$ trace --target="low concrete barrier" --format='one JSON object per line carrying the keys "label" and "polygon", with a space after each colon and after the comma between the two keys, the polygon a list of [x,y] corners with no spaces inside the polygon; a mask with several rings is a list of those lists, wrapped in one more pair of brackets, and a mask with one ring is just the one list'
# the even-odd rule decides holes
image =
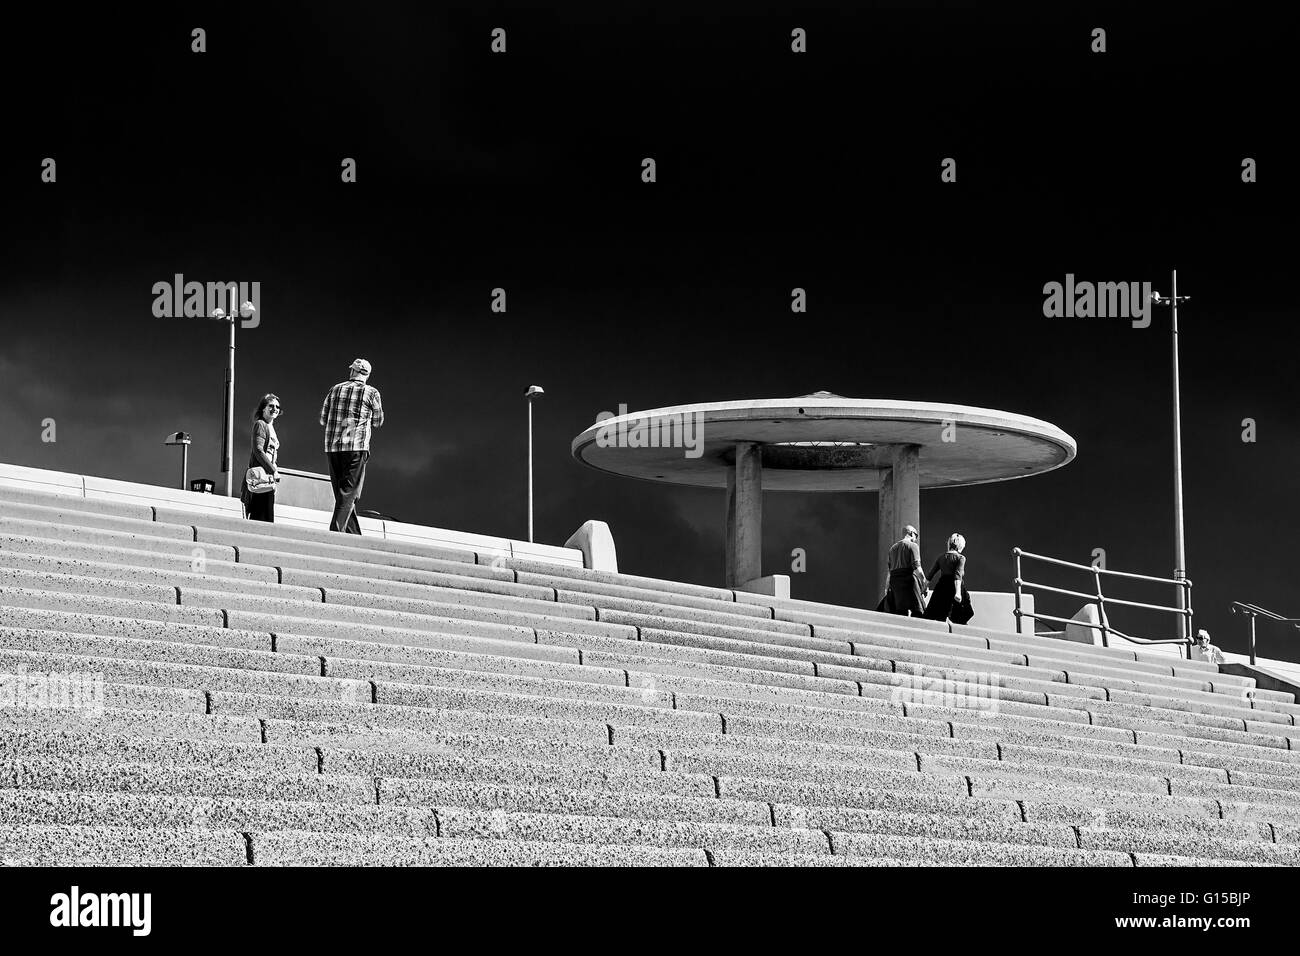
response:
{"label": "low concrete barrier", "polygon": [[[243,508],[240,499],[139,483],[59,472],[0,463],[0,488],[15,488],[90,500],[124,503],[167,510],[243,518]],[[381,538],[408,541],[477,552],[482,555],[532,559],[542,563],[584,568],[583,552],[575,548],[516,541],[512,539],[362,517],[358,521],[364,534]],[[276,500],[276,525],[327,530],[332,516],[332,507],[319,509],[297,506]],[[321,477],[307,472],[284,472],[289,476],[307,483],[309,488]],[[324,488],[332,495],[326,478]],[[310,493],[318,495],[318,487]],[[299,500],[295,494],[289,500]]]}

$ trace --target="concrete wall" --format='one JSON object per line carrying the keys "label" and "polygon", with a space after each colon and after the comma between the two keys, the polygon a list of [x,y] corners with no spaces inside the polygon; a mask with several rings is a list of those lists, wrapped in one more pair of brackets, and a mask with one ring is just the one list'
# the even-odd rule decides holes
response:
{"label": "concrete wall", "polygon": [[[970,595],[974,615],[969,625],[1000,630],[1016,631],[1016,619],[1013,612],[1015,607],[1015,592],[985,592],[971,590]],[[1030,613],[1034,612],[1034,595],[1027,594],[1022,597],[1022,610]],[[1035,633],[1032,618],[1023,618],[1022,631],[1027,634]]]}
{"label": "concrete wall", "polygon": [[280,479],[276,492],[277,509],[281,504],[295,507],[332,512],[334,505],[333,491],[328,475],[285,468],[279,468]]}

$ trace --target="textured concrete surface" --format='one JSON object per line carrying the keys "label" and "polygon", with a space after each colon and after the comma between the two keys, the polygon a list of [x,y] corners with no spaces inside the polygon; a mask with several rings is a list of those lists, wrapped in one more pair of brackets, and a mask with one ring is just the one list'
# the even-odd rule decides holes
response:
{"label": "textured concrete surface", "polygon": [[[473,551],[421,545],[356,535],[356,540],[341,540],[338,534],[321,541],[275,535],[273,539],[265,528],[260,533],[247,530],[248,524],[243,524],[240,530],[216,529],[201,525],[195,529],[195,540],[200,543],[251,549],[266,548],[270,541],[274,541],[274,547],[296,554],[400,567],[431,569],[429,561],[472,563]],[[397,546],[404,546],[420,553],[391,550]]]}
{"label": "textured concrete surface", "polygon": [[338,605],[281,601],[271,602],[264,599],[245,599],[235,594],[215,597],[227,611],[229,626],[270,631],[328,636],[349,637],[361,629],[375,629],[375,634],[387,630],[423,630],[474,636],[533,641],[535,636],[531,626],[506,623],[504,612],[488,612],[491,616],[501,618],[494,621],[478,620],[475,611],[469,607],[457,609],[471,616],[465,617],[430,616]]}
{"label": "textured concrete surface", "polygon": [[921,861],[873,857],[853,857],[799,854],[783,854],[734,850],[714,850],[711,855],[714,866],[735,867],[896,867],[940,866],[944,864]]}
{"label": "textured concrete surface", "polygon": [[107,709],[97,714],[91,710],[5,707],[0,709],[0,727],[10,734],[126,735],[144,738],[175,739],[194,739],[253,743],[261,740],[261,729],[257,719],[248,716],[195,713],[183,713],[120,709]]}
{"label": "textured concrete surface", "polygon": [[[75,671],[103,675],[103,713],[0,707],[0,834],[4,861],[247,863],[251,832],[254,862],[534,864],[646,862],[757,866],[762,860],[884,865],[1125,865],[1163,862],[1289,864],[1300,854],[1300,753],[1295,702],[1222,679],[1212,667],[964,628],[685,584],[425,546],[398,546],[190,515],[169,523],[31,500],[0,514],[0,672]],[[995,708],[954,705],[988,690],[997,683]],[[156,849],[113,834],[166,832]]]}
{"label": "textured concrete surface", "polygon": [[[421,693],[410,689],[420,685],[439,688],[475,689],[546,697],[645,704],[656,700],[666,707],[672,707],[671,695],[648,699],[642,690],[625,687],[619,673],[592,668],[579,668],[583,681],[550,676],[532,676],[519,672],[527,669],[557,669],[566,666],[520,661],[513,672],[430,667],[423,665],[405,665],[331,659],[325,661],[328,674],[367,679],[390,688],[395,685],[405,688],[400,702],[423,706]],[[378,703],[388,703],[387,697],[378,697]]]}
{"label": "textured concrete surface", "polygon": [[[574,582],[581,582],[585,588],[599,584],[608,584],[674,594],[712,599],[716,601],[735,602],[734,594],[727,589],[644,576],[586,569],[579,567],[557,565],[519,557],[514,557],[506,560],[506,566],[516,569],[522,575],[526,573],[555,575]],[[480,563],[487,563],[480,555]]]}
{"label": "textured concrete surface", "polygon": [[433,594],[452,592],[468,599],[476,594],[494,594],[548,601],[554,600],[554,589],[514,583],[512,572],[478,565],[458,566],[456,572],[428,571],[411,572],[419,578],[416,582],[371,576],[369,566],[359,565],[350,573],[315,571],[285,568],[281,575],[284,584],[368,594],[427,599]]}
{"label": "textured concrete surface", "polygon": [[1152,774],[1123,774],[1112,771],[1100,771],[1058,766],[1047,766],[1031,763],[1012,764],[1002,761],[992,761],[950,756],[933,756],[921,754],[921,772],[934,773],[961,773],[976,781],[997,777],[1026,782],[1045,780],[1053,783],[1131,791],[1169,794],[1169,784],[1165,777]]}
{"label": "textured concrete surface", "polygon": [[[55,524],[0,516],[0,534],[19,535],[75,544],[112,547],[163,554],[189,556],[196,546],[192,538],[163,537],[157,535],[89,528],[73,524]],[[204,550],[213,560],[235,561],[235,548],[206,543]]]}
{"label": "textured concrete surface", "polygon": [[1249,867],[1266,866],[1271,864],[1259,863],[1228,859],[1208,859],[1147,853],[1134,853],[1133,858],[1137,867]]}
{"label": "textured concrete surface", "polygon": [[424,769],[438,771],[421,778],[385,777],[379,781],[380,798],[383,803],[438,805],[436,796],[447,785],[520,787],[573,792],[597,791],[601,793],[662,795],[716,799],[714,779],[708,775],[665,772],[653,768],[616,766],[596,767],[551,765],[510,759],[493,759],[469,757],[445,757],[434,764],[426,761]]}
{"label": "textured concrete surface", "polygon": [[166,794],[88,793],[73,791],[24,791],[0,790],[0,826],[23,823],[36,825],[182,828],[193,827],[246,831],[258,825],[270,829],[367,832],[377,830],[393,830],[416,835],[436,835],[439,826],[433,810],[426,808],[279,800],[264,801],[235,798],[182,796]]}
{"label": "textured concrete surface", "polygon": [[[568,650],[515,642],[454,638],[429,641],[427,645],[391,644],[323,638],[306,637],[285,634],[277,636],[277,652],[301,654],[363,664],[421,665],[530,674],[576,680],[582,671],[577,653]],[[626,683],[622,678],[595,676],[586,679],[612,683]],[[326,673],[334,673],[337,668],[328,668]]]}
{"label": "textured concrete surface", "polygon": [[[774,621],[766,609],[747,604],[686,598],[680,595],[625,589],[631,594],[617,594],[581,591],[572,588],[572,582],[554,578],[555,599],[562,602],[589,605],[604,611],[658,616],[666,618],[700,620],[737,627],[754,626],[764,629],[789,633],[808,633],[807,628],[798,624]],[[683,599],[697,601],[694,605],[681,603]]]}
{"label": "textured concrete surface", "polygon": [[559,842],[646,845],[668,847],[701,847],[706,849],[717,846],[741,849],[812,853],[830,852],[826,835],[820,831],[798,830],[667,820],[642,820],[555,814],[497,813],[459,808],[438,808],[441,835],[452,838],[539,840]]}
{"label": "textured concrete surface", "polygon": [[1219,815],[1219,803],[1212,799],[1192,799],[1176,798],[1154,791],[1123,790],[1104,787],[1092,787],[1082,784],[1049,780],[1035,780],[1022,777],[974,776],[970,778],[970,792],[973,797],[1030,800],[1106,809],[1112,807],[1151,810],[1158,813],[1180,813],[1217,819]]}
{"label": "textured concrete surface", "polygon": [[203,548],[197,552],[193,546],[188,553],[160,553],[123,547],[89,545],[55,539],[0,533],[0,552],[5,555],[20,554],[30,558],[44,558],[54,561],[109,563],[131,567],[193,571],[195,557],[202,555],[206,573],[222,577],[273,582],[279,579],[274,567],[262,567],[235,563],[233,551]]}
{"label": "textured concrete surface", "polygon": [[[256,650],[270,647],[270,631],[249,631],[210,625],[194,625],[135,618],[51,611],[30,611],[25,609],[11,614],[9,610],[0,606],[4,629],[11,643],[0,644],[16,648],[39,638],[51,642],[51,647],[73,636],[74,641],[95,636],[103,638],[124,638],[196,645]],[[23,625],[10,623],[11,619],[25,621]]]}
{"label": "textured concrete surface", "polygon": [[[637,724],[662,725],[686,728],[699,728],[706,732],[718,732],[721,728],[720,712],[690,712],[672,709],[671,695],[648,694],[644,691],[616,700],[557,699],[535,694],[513,693],[506,690],[488,691],[471,688],[446,688],[386,682],[377,682],[377,702],[382,706],[399,705],[419,708],[478,709],[506,715],[522,716],[633,721]],[[214,709],[219,709],[218,696],[214,694]]]}
{"label": "textured concrete surface", "polygon": [[1036,800],[1024,800],[1022,804],[1026,821],[1090,827],[1094,829],[1150,829],[1187,836],[1196,835],[1232,840],[1260,840],[1272,843],[1272,830],[1268,824],[1254,821],[1206,818],[1195,808],[1165,808],[1165,812],[1147,809],[1115,807],[1073,806]]}
{"label": "textured concrete surface", "polygon": [[951,865],[1045,866],[1132,866],[1128,853],[1089,848],[1082,849],[911,837],[890,835],[832,832],[831,838],[837,854],[893,857],[900,859],[918,859]]}
{"label": "textured concrete surface", "polygon": [[635,656],[638,660],[708,665],[815,676],[816,666],[812,660],[793,659],[785,656],[767,656],[759,654],[744,654],[676,644],[667,644],[641,640],[638,646],[631,646],[621,639],[592,638],[558,634],[552,631],[538,631],[539,643],[559,643],[582,648],[585,659],[596,653],[606,653],[612,655]]}
{"label": "textured concrete surface", "polygon": [[[945,722],[902,717],[891,711],[869,715],[856,715],[854,725],[837,725],[829,723],[798,721],[724,713],[725,731],[729,734],[748,734],[853,746],[885,746],[890,740],[917,740],[949,737],[949,725]],[[899,747],[887,747],[884,749],[904,749]],[[989,750],[996,756],[996,747]]]}
{"label": "textured concrete surface", "polygon": [[[620,756],[606,753],[610,748],[606,736],[594,727],[590,733],[541,738],[532,734],[502,733],[512,728],[504,727],[495,732],[486,729],[451,726],[417,731],[404,728],[370,727],[358,724],[268,719],[263,722],[265,742],[290,746],[373,751],[387,753],[465,753],[484,756],[504,755],[517,759],[554,759],[558,764],[590,760],[602,764]],[[647,756],[649,747],[636,748],[641,753],[627,755],[627,760],[648,765],[661,762]]]}
{"label": "textured concrete surface", "polygon": [[529,769],[535,766],[542,770],[556,767],[623,768],[658,770],[661,765],[660,753],[641,748],[626,748],[545,741],[527,738],[445,734],[441,744],[426,750],[383,750],[331,747],[322,749],[321,764],[322,772],[410,778],[428,777],[444,779],[448,768],[463,759],[484,759],[509,760],[518,768]]}
{"label": "textured concrete surface", "polygon": [[244,865],[246,861],[246,842],[241,832],[235,830],[150,828],[139,826],[100,827],[92,826],[48,826],[20,824],[0,826],[0,861],[13,857],[33,866],[75,865],[91,859],[109,865],[175,864],[180,863],[214,866]]}
{"label": "textured concrete surface", "polygon": [[[873,663],[863,658],[853,658],[847,646],[834,651],[823,649],[810,649],[744,640],[740,640],[665,630],[656,628],[641,628],[639,633],[641,641],[648,644],[683,647],[743,655],[750,655],[762,657],[777,657],[795,661],[832,663],[847,666],[869,666]],[[888,662],[875,662],[876,666],[888,667]]]}
{"label": "textured concrete surface", "polygon": [[1103,755],[1074,749],[1067,750],[1017,745],[1003,745],[1001,749],[1001,760],[1010,765],[1076,769],[1109,772],[1132,775],[1151,775],[1219,783],[1228,783],[1226,771],[1210,768],[1183,765],[1175,762],[1142,759],[1136,756]]}
{"label": "textured concrete surface", "polygon": [[[724,744],[710,746],[711,741],[701,739],[692,746],[682,746],[664,750],[664,767],[678,772],[757,777],[782,780],[816,780],[856,784],[864,773],[860,758],[845,750],[816,753],[791,749],[775,752],[759,750],[747,745],[731,746]],[[898,772],[904,775],[916,773],[916,759],[914,754],[895,751],[877,751],[872,757],[870,774]],[[902,777],[895,777],[900,789],[908,789],[916,785]]]}
{"label": "textured concrete surface", "polygon": [[[637,613],[601,608],[600,620],[632,626],[671,630],[681,633],[692,633],[724,638],[797,647],[810,647],[811,631],[807,626],[757,618],[740,620],[733,618],[717,621],[698,613],[688,617],[676,618],[664,613]],[[830,649],[834,645],[818,643],[812,649]]]}
{"label": "textured concrete surface", "polygon": [[380,781],[380,803],[410,802],[417,796],[419,804],[480,810],[608,817],[644,820],[672,820],[765,827],[771,825],[769,804],[763,802],[719,799],[714,796],[679,796],[662,793],[617,792],[605,790],[578,790],[542,787],[500,786],[447,781],[423,781],[417,791],[386,788],[388,781]]}
{"label": "textured concrete surface", "polygon": [[453,588],[426,587],[424,594],[417,598],[410,595],[395,595],[345,589],[334,587],[325,589],[325,599],[329,604],[376,608],[419,614],[445,615],[447,606],[462,607],[493,608],[533,617],[553,617],[596,620],[596,609],[588,605],[557,602],[551,598],[535,598]]}
{"label": "textured concrete surface", "polygon": [[[614,745],[652,746],[664,750],[685,750],[702,749],[729,754],[772,754],[787,760],[822,761],[829,763],[872,764],[910,769],[916,766],[915,752],[936,745],[945,753],[997,759],[996,745],[910,735],[878,735],[855,744],[818,742],[782,737],[736,734],[690,734],[659,728],[624,727],[610,724],[610,736]],[[874,755],[881,755],[881,762],[874,761]]]}
{"label": "textured concrete surface", "polygon": [[153,509],[150,505],[95,499],[87,499],[82,496],[81,482],[76,480],[75,491],[70,487],[67,492],[44,491],[0,483],[0,512],[7,512],[11,504],[21,503],[66,509],[79,515],[110,515],[148,521],[153,520]]}
{"label": "textured concrete surface", "polygon": [[[274,569],[263,569],[269,574],[266,581],[226,574],[226,570],[218,561],[206,566],[213,573],[195,573],[189,570],[145,567],[101,561],[93,561],[0,551],[0,568],[50,576],[41,580],[56,581],[59,575],[67,575],[81,581],[101,580],[110,586],[140,584],[164,586],[171,591],[170,603],[176,603],[175,587],[186,585],[206,590],[233,591],[247,595],[256,594],[271,597],[285,596],[290,590],[309,599],[308,591],[314,591],[316,600],[320,600],[320,592],[313,588],[287,589],[275,582]],[[88,587],[82,593],[91,594],[96,592]],[[62,589],[46,585],[47,590]],[[229,569],[240,567],[230,564]]]}
{"label": "textured concrete surface", "polygon": [[138,735],[96,733],[89,731],[80,734],[39,732],[7,735],[0,743],[0,756],[7,758],[64,758],[75,756],[80,759],[105,763],[133,763],[148,762],[170,767],[197,766],[290,772],[313,772],[317,770],[319,759],[317,753],[309,748],[201,739],[159,739]]}
{"label": "textured concrete surface", "polygon": [[1081,847],[1088,849],[1154,853],[1188,857],[1228,859],[1293,866],[1300,862],[1300,846],[1275,845],[1258,840],[1221,840],[1199,834],[1183,834],[1151,829],[1128,829],[1124,830],[1081,827],[1079,831]]}
{"label": "textured concrete surface", "polygon": [[960,739],[995,741],[1008,745],[1024,745],[1060,749],[1079,748],[1099,753],[1144,755],[1146,759],[1166,759],[1172,762],[1180,762],[1178,749],[1134,745],[1133,733],[1120,728],[1052,721],[1042,721],[1010,715],[985,716],[973,714],[950,723],[953,736]]}
{"label": "textured concrete surface", "polygon": [[156,522],[150,517],[132,517],[108,514],[60,505],[53,506],[4,500],[0,505],[0,516],[4,519],[47,523],[53,525],[141,534],[156,537],[190,541],[194,540],[194,528],[185,522],[174,523]]}
{"label": "textured concrete surface", "polygon": [[66,758],[21,758],[0,760],[0,788],[95,792],[114,792],[271,800],[309,801],[369,805],[376,804],[376,783],[369,777],[319,774],[314,772],[254,771],[227,767],[187,766],[166,766],[153,763],[113,763],[70,756]]}
{"label": "textured concrete surface", "polygon": [[50,611],[60,614],[78,613],[135,620],[150,620],[221,627],[224,622],[220,611],[199,608],[179,607],[174,602],[170,604],[113,598],[96,595],[77,595],[21,588],[0,588],[0,606],[3,610],[5,623],[11,626],[43,626],[38,623],[30,623],[41,619],[40,611]]}
{"label": "textured concrete surface", "polygon": [[[67,597],[104,597],[176,605],[176,590],[174,586],[140,581],[119,580],[55,573],[49,570],[33,571],[0,565],[0,592],[16,589],[27,591],[56,592]],[[0,555],[1,560],[8,556]]]}
{"label": "textured concrete surface", "polygon": [[[826,693],[839,693],[858,696],[857,683],[824,679],[812,674],[814,665],[769,658],[747,658],[741,655],[727,656],[715,655],[713,660],[706,661],[657,656],[651,647],[642,646],[641,653],[614,653],[584,649],[583,662],[595,666],[619,667],[634,674],[651,673],[674,676],[707,678],[712,680],[748,684],[765,684]],[[770,669],[766,662],[772,662]]]}
{"label": "textured concrete surface", "polygon": [[786,818],[797,824],[808,817],[807,826],[852,834],[871,834],[928,839],[997,843],[1073,849],[1077,847],[1074,829],[1069,825],[1049,823],[1029,823],[1007,816],[1003,805],[995,804],[990,816],[905,813],[844,808],[794,808],[786,813]]}
{"label": "textured concrete surface", "polygon": [[367,865],[472,866],[611,866],[615,867],[634,866],[709,866],[704,850],[688,848],[667,849],[642,846],[633,847],[496,840],[430,839],[415,840],[394,835],[358,836],[285,831],[251,835],[255,866],[363,866]]}

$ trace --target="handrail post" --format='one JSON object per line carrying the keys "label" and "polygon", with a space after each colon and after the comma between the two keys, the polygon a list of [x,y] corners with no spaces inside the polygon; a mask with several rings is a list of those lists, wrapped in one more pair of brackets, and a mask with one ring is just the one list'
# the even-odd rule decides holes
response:
{"label": "handrail post", "polygon": [[1093,569],[1097,594],[1098,613],[1103,647],[1109,647],[1108,636],[1108,623],[1105,612],[1100,570],[1094,565]]}
{"label": "handrail post", "polygon": [[1255,620],[1256,616],[1253,612],[1249,614],[1250,622],[1250,662],[1253,667],[1257,662],[1256,653],[1256,635]]}
{"label": "handrail post", "polygon": [[1181,583],[1184,596],[1184,613],[1186,642],[1183,649],[1187,659],[1191,660],[1192,654],[1191,649],[1194,643],[1193,615],[1192,602],[1192,582],[1183,575]]}
{"label": "handrail post", "polygon": [[1014,614],[1016,625],[1016,634],[1022,634],[1022,602],[1021,563],[1021,551],[1017,546],[1013,551],[1015,567],[1015,578],[1016,590]]}

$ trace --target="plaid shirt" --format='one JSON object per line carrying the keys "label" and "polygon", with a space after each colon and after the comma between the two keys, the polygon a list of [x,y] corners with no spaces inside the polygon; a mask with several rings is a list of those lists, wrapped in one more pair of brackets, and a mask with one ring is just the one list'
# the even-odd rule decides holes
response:
{"label": "plaid shirt", "polygon": [[325,428],[325,451],[368,451],[372,425],[379,428],[385,422],[380,393],[377,389],[359,381],[351,380],[334,385],[327,394],[321,409],[320,422]]}

